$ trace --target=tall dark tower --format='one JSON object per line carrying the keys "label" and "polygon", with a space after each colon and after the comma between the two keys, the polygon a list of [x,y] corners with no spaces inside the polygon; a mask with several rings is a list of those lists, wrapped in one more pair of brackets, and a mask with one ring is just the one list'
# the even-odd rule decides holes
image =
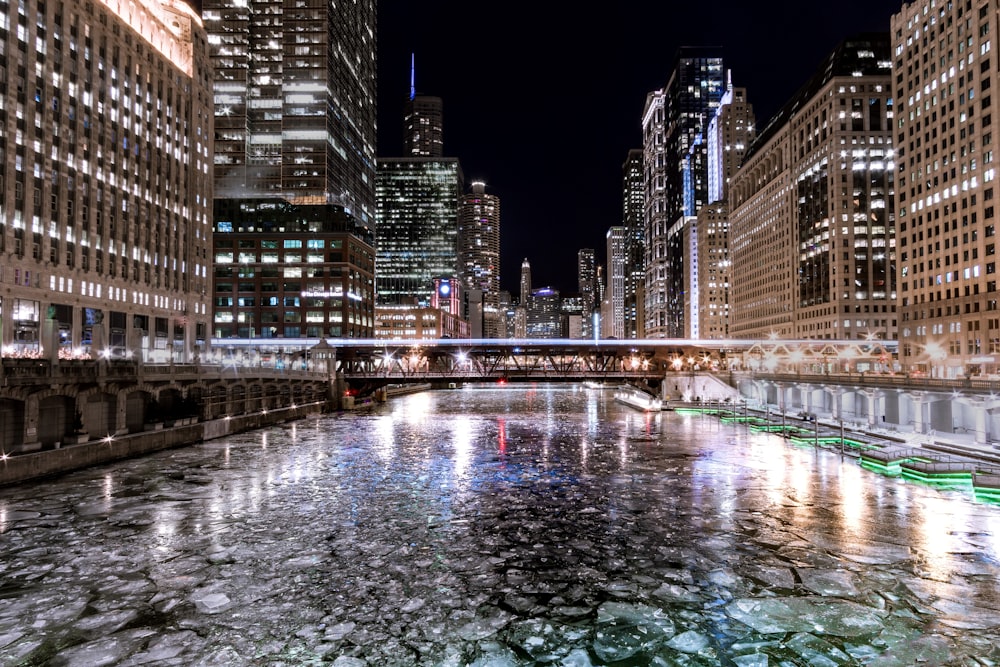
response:
{"label": "tall dark tower", "polygon": [[443,103],[441,97],[417,94],[415,84],[415,59],[411,54],[411,79],[410,92],[404,108],[404,157],[443,157]]}
{"label": "tall dark tower", "polygon": [[215,126],[213,246],[215,250],[214,333],[216,337],[370,337],[374,329],[374,238],[376,163],[376,0],[356,0],[347,3],[283,2],[279,0],[203,0],[203,18],[208,31],[214,75]]}
{"label": "tall dark tower", "polygon": [[684,328],[685,271],[696,257],[684,242],[691,230],[686,228],[708,198],[706,131],[725,90],[722,47],[680,47],[666,87],[648,94],[642,120],[644,141],[644,163],[646,167],[644,229],[646,261],[646,337],[683,337]]}

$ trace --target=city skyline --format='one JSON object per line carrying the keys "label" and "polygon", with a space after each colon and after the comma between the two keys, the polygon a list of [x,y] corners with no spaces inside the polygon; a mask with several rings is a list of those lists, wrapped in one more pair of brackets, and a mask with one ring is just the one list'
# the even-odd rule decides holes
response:
{"label": "city skyline", "polygon": [[[603,248],[607,228],[621,224],[621,170],[630,149],[641,147],[641,117],[646,94],[666,84],[675,50],[683,45],[721,45],[735,87],[745,87],[761,127],[802,87],[822,60],[844,38],[863,31],[889,31],[889,17],[903,7],[901,0],[849,1],[833,7],[781,2],[769,8],[768,16],[790,16],[800,27],[788,31],[786,21],[765,20],[751,7],[727,3],[703,8],[650,5],[637,12],[632,5],[590,16],[532,12],[530,22],[510,4],[479,4],[469,24],[476,29],[455,30],[451,16],[468,16],[469,7],[446,2],[427,8],[386,0],[379,3],[378,156],[401,155],[400,119],[410,87],[411,57],[416,61],[415,91],[443,98],[445,155],[458,158],[468,179],[481,181],[504,202],[504,231],[501,241],[501,289],[517,292],[520,262],[526,257],[532,262],[533,283],[575,293],[577,250],[587,247]],[[605,264],[604,251],[598,251],[598,262]],[[507,45],[517,44],[513,55]]]}

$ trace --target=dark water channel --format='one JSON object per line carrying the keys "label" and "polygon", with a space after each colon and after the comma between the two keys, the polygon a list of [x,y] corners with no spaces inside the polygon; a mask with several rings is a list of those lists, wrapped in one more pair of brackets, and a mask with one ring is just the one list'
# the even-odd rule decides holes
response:
{"label": "dark water channel", "polygon": [[644,415],[612,401],[611,394],[568,385],[512,386],[430,392],[399,398],[370,412],[325,416],[0,491],[0,665],[442,665],[490,667],[521,665],[1000,665],[1000,507],[979,504],[967,493],[940,490],[866,471],[856,461],[699,415]]}

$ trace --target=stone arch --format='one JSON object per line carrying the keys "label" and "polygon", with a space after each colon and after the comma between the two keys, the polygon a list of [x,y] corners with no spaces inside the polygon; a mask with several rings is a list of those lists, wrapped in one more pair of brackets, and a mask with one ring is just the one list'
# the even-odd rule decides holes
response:
{"label": "stone arch", "polygon": [[37,428],[37,440],[43,448],[61,443],[64,437],[73,431],[77,407],[76,397],[62,392],[52,392],[46,391],[41,393],[49,395],[37,397],[37,406],[39,417]]}
{"label": "stone arch", "polygon": [[207,387],[202,396],[202,415],[207,419],[214,419],[222,417],[230,413],[230,408],[229,391],[225,383],[214,383]]}
{"label": "stone arch", "polygon": [[96,436],[102,436],[116,434],[118,427],[118,411],[119,405],[118,394],[116,390],[98,386],[87,389],[79,393],[77,397],[77,407],[82,414],[83,430]]}
{"label": "stone arch", "polygon": [[129,388],[119,393],[119,412],[124,414],[124,422],[126,431],[132,433],[142,431],[147,420],[150,415],[150,405],[153,399],[158,399],[158,389],[149,383],[143,383]]}
{"label": "stone arch", "polygon": [[232,386],[230,390],[230,394],[229,407],[230,413],[234,415],[243,414],[247,412],[247,387],[243,382]]}
{"label": "stone arch", "polygon": [[9,454],[22,444],[25,425],[25,401],[8,398],[0,398],[0,453]]}

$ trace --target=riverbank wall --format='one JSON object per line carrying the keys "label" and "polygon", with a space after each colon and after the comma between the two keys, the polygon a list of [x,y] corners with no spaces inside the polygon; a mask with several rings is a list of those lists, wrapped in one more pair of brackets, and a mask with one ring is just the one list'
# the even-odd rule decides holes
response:
{"label": "riverbank wall", "polygon": [[328,411],[328,404],[320,402],[307,405],[266,410],[255,413],[174,426],[131,434],[107,437],[78,444],[64,445],[58,448],[4,457],[0,461],[0,486],[12,485],[62,474],[85,468],[190,445],[200,442],[312,416]]}

